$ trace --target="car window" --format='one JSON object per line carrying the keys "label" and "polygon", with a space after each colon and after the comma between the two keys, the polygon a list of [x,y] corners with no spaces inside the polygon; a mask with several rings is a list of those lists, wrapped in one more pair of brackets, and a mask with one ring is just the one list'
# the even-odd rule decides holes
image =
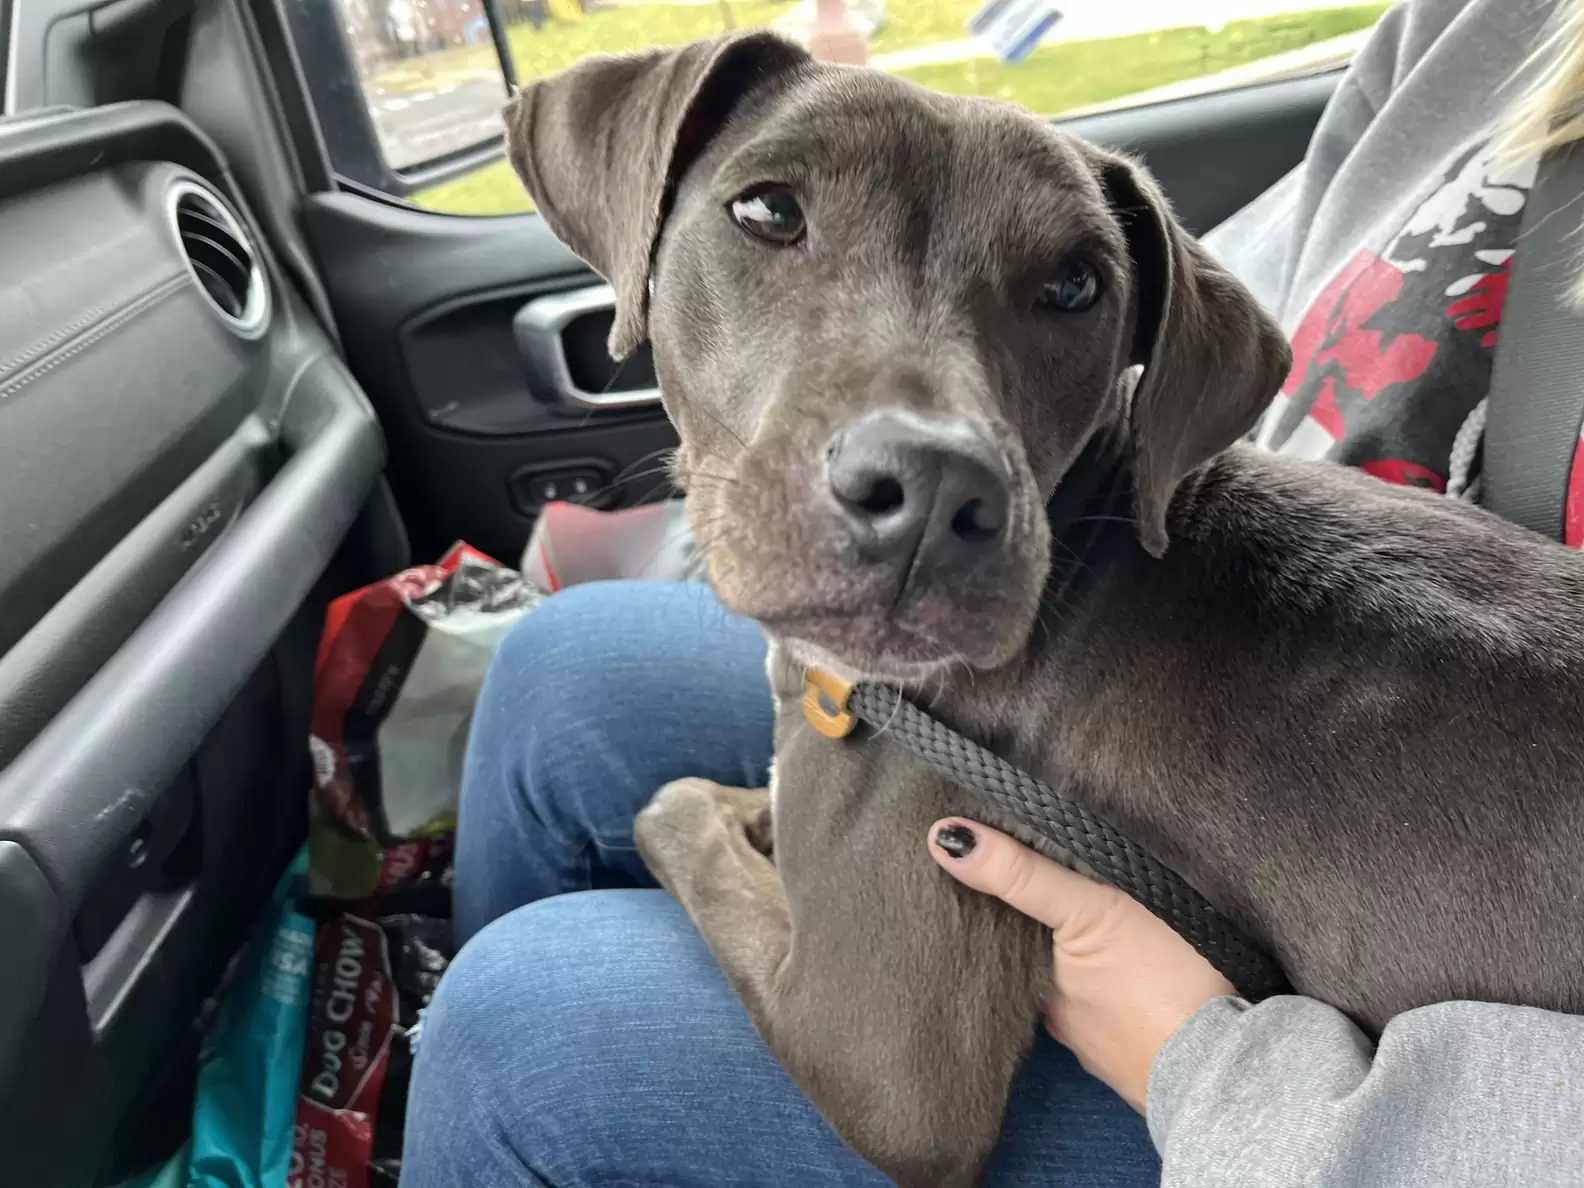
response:
{"label": "car window", "polygon": [[[592,54],[677,44],[733,29],[767,26],[843,60],[858,60],[943,92],[1001,98],[1050,116],[1149,102],[1338,67],[1348,60],[1389,4],[1337,4],[1313,0],[901,0],[511,0],[499,0],[505,47],[520,83],[544,76]],[[314,8],[334,14],[323,29],[343,42],[339,53],[302,54],[337,170],[361,182],[437,211],[474,215],[516,214],[532,207],[498,151],[506,84],[483,0],[290,0],[300,16]],[[321,97],[355,90],[364,112],[327,103]]]}
{"label": "car window", "polygon": [[10,25],[14,6],[10,0],[0,0],[0,116],[12,112],[15,106],[11,89],[14,84],[14,64],[11,60],[15,42]]}

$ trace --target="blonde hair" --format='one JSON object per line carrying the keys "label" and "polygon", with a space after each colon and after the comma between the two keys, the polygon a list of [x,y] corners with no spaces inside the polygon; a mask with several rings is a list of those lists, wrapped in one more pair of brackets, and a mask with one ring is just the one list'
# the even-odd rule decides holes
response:
{"label": "blonde hair", "polygon": [[1519,161],[1537,158],[1548,152],[1584,138],[1584,0],[1572,0],[1564,6],[1560,5],[1561,17],[1553,31],[1534,52],[1519,72],[1536,71],[1527,89],[1508,110],[1499,140],[1502,152],[1510,160]]}
{"label": "blonde hair", "polygon": [[[1558,5],[1559,18],[1555,27],[1517,73],[1535,72],[1526,89],[1508,109],[1497,132],[1497,146],[1502,157],[1512,164],[1542,158],[1545,154],[1584,139],[1584,0],[1562,0]],[[1573,306],[1584,311],[1584,252],[1573,252]]]}

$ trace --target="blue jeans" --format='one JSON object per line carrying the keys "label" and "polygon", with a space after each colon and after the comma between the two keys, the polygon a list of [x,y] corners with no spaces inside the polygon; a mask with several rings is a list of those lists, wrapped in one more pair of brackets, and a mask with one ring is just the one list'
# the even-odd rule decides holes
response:
{"label": "blue jeans", "polygon": [[[534,611],[504,643],[483,689],[471,735],[458,841],[456,915],[464,945],[427,1015],[411,1086],[404,1156],[403,1188],[660,1188],[879,1186],[888,1182],[837,1139],[767,1050],[685,914],[648,877],[631,841],[631,820],[655,789],[672,778],[694,775],[744,786],[763,786],[771,750],[772,713],[758,628],[729,616],[703,586],[612,582],[572,589]],[[986,1185],[1135,1188],[1158,1183],[1159,1165],[1141,1119],[1042,1032],[1015,1088],[1001,1144]]]}

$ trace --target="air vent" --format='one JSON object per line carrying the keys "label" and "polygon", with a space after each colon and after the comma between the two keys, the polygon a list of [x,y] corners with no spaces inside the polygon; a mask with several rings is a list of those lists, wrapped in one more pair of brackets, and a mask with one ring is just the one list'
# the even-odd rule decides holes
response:
{"label": "air vent", "polygon": [[174,224],[192,276],[224,321],[238,334],[251,338],[264,333],[269,313],[269,290],[253,245],[228,205],[209,189],[184,180],[171,187],[170,208]]}

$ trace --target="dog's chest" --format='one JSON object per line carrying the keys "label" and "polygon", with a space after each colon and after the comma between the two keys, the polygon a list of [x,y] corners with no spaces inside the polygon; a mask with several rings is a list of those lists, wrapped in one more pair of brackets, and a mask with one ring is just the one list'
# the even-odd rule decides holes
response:
{"label": "dog's chest", "polygon": [[778,836],[782,834],[782,817],[788,778],[799,787],[810,784],[815,776],[824,749],[816,741],[811,748],[794,744],[804,725],[802,702],[806,685],[806,666],[793,656],[792,648],[770,635],[766,659],[766,673],[776,710],[775,745],[769,769],[767,785],[771,803],[773,826]]}
{"label": "dog's chest", "polygon": [[[778,725],[776,732],[779,737],[781,715],[788,711],[788,692],[795,682],[795,675],[785,655],[785,649],[772,636],[769,641],[766,658],[766,675],[775,705]],[[778,809],[778,766],[773,752],[768,772],[767,785],[771,806],[773,828]]]}

